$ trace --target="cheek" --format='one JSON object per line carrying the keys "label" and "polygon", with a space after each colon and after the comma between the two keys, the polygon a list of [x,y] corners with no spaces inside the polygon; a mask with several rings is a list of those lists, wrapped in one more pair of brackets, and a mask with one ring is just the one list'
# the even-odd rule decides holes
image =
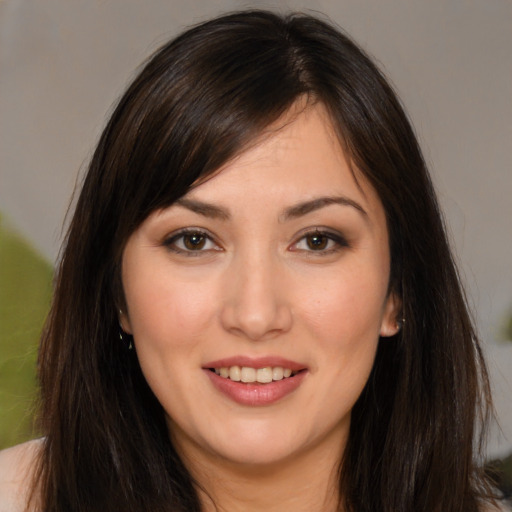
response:
{"label": "cheek", "polygon": [[302,308],[300,316],[304,322],[304,330],[308,331],[318,350],[316,351],[318,368],[329,369],[321,372],[327,386],[331,391],[326,410],[339,410],[343,413],[352,407],[365,385],[372,369],[379,340],[380,329],[387,289],[387,281],[385,272],[381,272],[381,266],[366,266],[362,270],[357,264],[340,271],[324,282],[317,282],[318,286],[308,288],[310,292],[300,304]]}
{"label": "cheek", "polygon": [[213,306],[216,302],[213,298],[214,293],[214,287],[206,282],[196,283],[186,279],[180,279],[178,272],[154,272],[153,267],[145,268],[139,268],[137,272],[131,274],[131,278],[125,281],[125,297],[132,330],[137,345],[149,343],[159,344],[163,348],[177,347],[182,344],[193,343],[194,339],[209,324],[214,313]]}
{"label": "cheek", "polygon": [[373,340],[378,338],[387,291],[387,279],[381,277],[380,271],[366,268],[362,271],[350,269],[333,274],[323,281],[317,281],[315,286],[308,286],[298,292],[303,298],[295,303],[301,308],[301,316],[311,328],[327,340],[353,342],[361,341],[369,335]]}

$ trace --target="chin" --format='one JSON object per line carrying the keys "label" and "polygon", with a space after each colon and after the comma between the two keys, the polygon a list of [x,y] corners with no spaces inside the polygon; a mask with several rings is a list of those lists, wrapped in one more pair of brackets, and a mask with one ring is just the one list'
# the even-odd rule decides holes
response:
{"label": "chin", "polygon": [[302,450],[300,446],[293,446],[286,442],[272,441],[264,443],[256,443],[245,440],[233,440],[229,446],[217,448],[216,453],[225,460],[234,465],[247,467],[247,469],[254,469],[278,465],[284,463],[297,457]]}
{"label": "chin", "polygon": [[289,417],[286,425],[286,419],[280,418],[280,422],[260,420],[240,421],[230,425],[225,424],[216,432],[212,430],[210,439],[203,439],[203,445],[211,453],[232,464],[246,466],[250,469],[257,467],[266,467],[289,463],[306,456],[327,441],[333,449],[333,444],[339,445],[340,437],[340,431],[336,428],[332,431],[315,430],[314,425],[306,425],[304,421],[299,423],[300,428],[294,427]]}

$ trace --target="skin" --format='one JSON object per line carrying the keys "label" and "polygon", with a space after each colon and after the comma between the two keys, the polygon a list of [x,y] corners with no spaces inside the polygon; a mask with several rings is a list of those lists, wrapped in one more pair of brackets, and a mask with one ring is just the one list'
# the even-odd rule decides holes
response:
{"label": "skin", "polygon": [[[348,434],[351,410],[369,377],[380,338],[396,334],[399,302],[388,290],[390,260],[385,211],[376,193],[357,170],[352,171],[322,105],[297,105],[258,142],[184,196],[189,202],[152,213],[130,237],[123,254],[122,275],[126,307],[120,318],[123,329],[132,334],[142,371],[166,413],[170,436],[194,476],[221,510],[267,511],[278,510],[336,510],[338,498],[336,475]],[[298,388],[275,403],[262,406],[240,405],[214,387],[203,366],[210,361],[241,355],[250,357],[275,356],[299,362],[307,371]],[[215,509],[205,493],[201,491],[205,511]],[[198,234],[179,234],[184,227]],[[295,208],[308,202],[309,208]]]}
{"label": "skin", "polygon": [[27,501],[30,496],[30,485],[34,476],[33,471],[35,464],[41,448],[41,439],[31,441],[0,451],[0,512],[35,512],[41,509],[38,502],[37,491],[35,491],[33,500],[27,507]]}

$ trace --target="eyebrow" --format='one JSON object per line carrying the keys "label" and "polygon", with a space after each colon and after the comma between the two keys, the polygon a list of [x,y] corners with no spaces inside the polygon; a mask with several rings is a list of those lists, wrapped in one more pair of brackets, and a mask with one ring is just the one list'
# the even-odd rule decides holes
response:
{"label": "eyebrow", "polygon": [[175,204],[183,207],[192,211],[193,212],[206,217],[223,220],[229,220],[231,216],[230,215],[229,211],[224,208],[205,202],[192,199],[181,198],[176,201]]}
{"label": "eyebrow", "polygon": [[365,209],[357,202],[345,196],[325,196],[297,204],[286,209],[282,215],[280,216],[282,221],[284,221],[300,217],[312,212],[331,205],[337,204],[339,205],[352,207],[358,211],[367,221],[368,219],[368,215]]}
{"label": "eyebrow", "polygon": [[[303,216],[309,213],[334,204],[352,207],[358,211],[367,221],[368,215],[366,211],[360,204],[353,200],[344,196],[326,196],[299,203],[290,207],[286,208],[280,216],[280,222],[285,221]],[[231,217],[229,210],[213,204],[197,200],[185,198],[181,198],[176,201],[176,205],[183,207],[193,212],[206,217],[222,220],[229,220]]]}

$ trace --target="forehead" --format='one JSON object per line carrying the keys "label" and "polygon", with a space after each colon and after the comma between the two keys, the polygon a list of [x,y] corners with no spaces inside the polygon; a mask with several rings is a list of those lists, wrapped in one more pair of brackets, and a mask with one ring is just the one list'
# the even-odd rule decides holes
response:
{"label": "forehead", "polygon": [[347,195],[364,205],[365,210],[381,213],[382,205],[378,196],[363,174],[354,166],[344,150],[329,115],[322,104],[306,105],[302,102],[297,102],[282,118],[267,128],[255,142],[223,166],[205,181],[192,188],[186,197],[200,200],[204,199],[222,202],[226,201],[236,203],[241,194],[250,190],[249,198],[256,201],[263,196],[271,196],[273,200],[282,203],[290,203],[309,200],[319,196]]}

